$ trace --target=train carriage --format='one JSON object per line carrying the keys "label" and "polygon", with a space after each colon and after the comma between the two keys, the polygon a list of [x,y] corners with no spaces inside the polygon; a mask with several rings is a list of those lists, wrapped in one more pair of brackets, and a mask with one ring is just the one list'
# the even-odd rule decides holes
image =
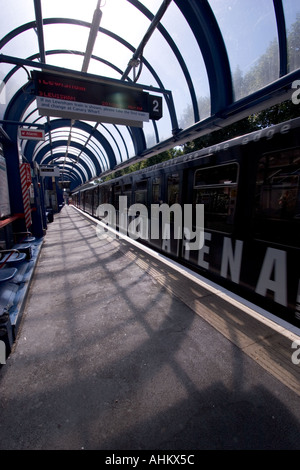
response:
{"label": "train carriage", "polygon": [[[86,190],[77,190],[73,196],[78,207],[96,217],[98,207],[102,204],[112,204],[116,211],[116,224],[128,229],[132,221],[138,218],[139,222],[134,225],[137,234],[141,230],[140,241],[149,245],[267,310],[293,324],[300,325],[300,192],[299,181],[300,171],[299,118],[280,124],[167,161],[98,185]],[[204,209],[204,231],[201,248],[189,250],[188,232],[197,233],[197,218],[196,207],[201,205]],[[180,236],[172,208],[180,206],[183,210],[188,204],[192,209],[192,225],[188,230],[182,222]],[[164,207],[170,207],[167,223],[162,224],[161,212],[155,219],[152,212],[153,206]],[[147,208],[148,220],[143,220],[139,211],[129,211],[129,207],[138,208],[137,204]],[[153,237],[152,228],[155,224],[159,226],[159,236]],[[119,206],[120,196],[127,198],[121,200],[124,207]],[[124,226],[124,212],[128,218]]]}

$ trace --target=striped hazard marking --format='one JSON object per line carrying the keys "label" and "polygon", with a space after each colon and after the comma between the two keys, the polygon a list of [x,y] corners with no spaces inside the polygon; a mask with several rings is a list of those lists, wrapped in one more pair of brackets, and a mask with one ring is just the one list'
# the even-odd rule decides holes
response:
{"label": "striped hazard marking", "polygon": [[25,224],[27,229],[31,226],[32,222],[31,213],[30,201],[29,188],[31,184],[31,175],[30,164],[28,163],[22,163],[20,166],[20,171],[21,183],[23,202],[24,210]]}

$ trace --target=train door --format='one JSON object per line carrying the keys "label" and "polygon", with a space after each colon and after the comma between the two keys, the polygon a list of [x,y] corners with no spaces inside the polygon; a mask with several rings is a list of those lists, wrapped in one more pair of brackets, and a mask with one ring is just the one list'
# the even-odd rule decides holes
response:
{"label": "train door", "polygon": [[119,206],[120,196],[122,196],[122,188],[121,184],[115,184],[113,188],[113,207],[115,208],[116,220],[116,226],[119,226],[120,216]]}
{"label": "train door", "polygon": [[182,255],[185,260],[201,269],[209,271],[219,276],[222,269],[222,256],[224,247],[231,246],[231,239],[234,231],[234,227],[237,199],[239,171],[239,164],[235,162],[197,169],[193,170],[193,189],[192,193],[193,215],[193,232],[198,233],[203,227],[198,227],[196,214],[196,205],[202,205],[204,211],[204,237],[200,249],[190,249],[189,243],[183,242]]}
{"label": "train door", "polygon": [[81,196],[81,208],[84,212],[85,210],[85,205],[86,195],[86,191],[82,191],[81,194],[82,198]]}
{"label": "train door", "polygon": [[97,209],[99,205],[99,188],[97,185],[93,191],[93,210],[92,214],[95,218],[97,210]]}
{"label": "train door", "polygon": [[132,203],[132,184],[130,183],[126,183],[128,184],[124,184],[123,193],[123,195],[127,198],[126,203],[127,201],[127,208],[129,208]]}
{"label": "train door", "polygon": [[149,219],[148,217],[149,213],[148,182],[148,178],[135,182],[133,194],[133,204],[141,204],[141,211],[137,211],[128,216],[128,229],[129,233],[132,238],[139,238],[140,233],[142,239],[149,239]]}
{"label": "train door", "polygon": [[262,299],[270,309],[289,321],[300,320],[300,220],[300,147],[295,147],[263,153],[259,158],[257,169],[255,191],[255,204],[253,210],[253,227],[254,241],[249,250],[245,254],[249,260],[246,281]]}
{"label": "train door", "polygon": [[119,229],[123,234],[127,235],[127,230],[129,221],[128,214],[129,207],[131,206],[132,202],[132,185],[131,183],[127,183],[123,185],[122,197],[125,198],[125,202],[122,203],[122,206],[121,211],[119,215]]}
{"label": "train door", "polygon": [[166,252],[176,257],[179,255],[183,230],[183,215],[181,195],[182,172],[177,171],[173,172],[167,173],[165,177],[165,198],[166,204],[161,205],[160,209],[161,219],[161,228],[162,232],[161,237],[161,249]]}
{"label": "train door", "polygon": [[89,213],[90,214],[92,214],[93,206],[93,190],[89,189],[90,190],[85,191],[85,211]]}
{"label": "train door", "polygon": [[[159,214],[157,214],[151,211],[149,231],[149,240],[150,244],[160,249],[161,249],[161,245],[162,233],[160,225],[160,218]],[[156,175],[151,178],[150,183],[150,191],[151,209],[154,204],[160,206],[163,202],[163,175]],[[153,232],[153,226],[158,228],[158,237],[151,237],[151,232]]]}
{"label": "train door", "polygon": [[99,205],[104,204],[110,203],[111,201],[111,189],[110,185],[103,185],[99,187]]}

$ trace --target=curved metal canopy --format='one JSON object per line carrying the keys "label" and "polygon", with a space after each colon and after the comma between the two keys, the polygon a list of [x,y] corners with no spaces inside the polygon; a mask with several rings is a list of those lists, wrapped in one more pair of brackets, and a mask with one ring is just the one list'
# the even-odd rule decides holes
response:
{"label": "curved metal canopy", "polygon": [[[0,0],[1,11],[0,68],[0,117],[3,131],[14,141],[18,140],[18,126],[22,125],[32,129],[41,128],[45,130],[46,141],[19,140],[20,151],[27,161],[59,166],[64,179],[69,179],[73,188],[114,169],[178,145],[226,125],[267,106],[291,98],[291,85],[299,77],[300,63],[300,4],[292,0],[143,0],[40,0]],[[119,83],[134,85],[141,90],[153,90],[161,95],[163,104],[163,118],[147,122],[142,127],[39,115],[30,74],[34,69],[91,79],[99,77]]]}

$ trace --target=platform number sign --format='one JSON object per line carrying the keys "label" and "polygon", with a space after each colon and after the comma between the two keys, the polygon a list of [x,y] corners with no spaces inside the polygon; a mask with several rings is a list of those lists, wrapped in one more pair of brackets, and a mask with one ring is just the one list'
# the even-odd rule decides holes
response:
{"label": "platform number sign", "polygon": [[162,116],[162,98],[161,96],[149,95],[148,98],[149,119],[154,120],[159,120]]}

